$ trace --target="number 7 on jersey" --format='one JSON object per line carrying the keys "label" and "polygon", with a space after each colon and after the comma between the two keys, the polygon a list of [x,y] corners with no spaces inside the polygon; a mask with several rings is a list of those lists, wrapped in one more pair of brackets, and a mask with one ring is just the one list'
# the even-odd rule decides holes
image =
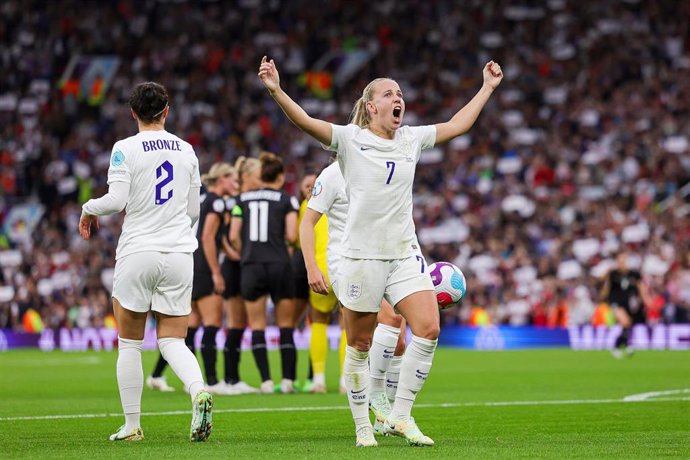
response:
{"label": "number 7 on jersey", "polygon": [[387,161],[386,163],[387,169],[391,169],[390,170],[386,183],[386,184],[390,184],[393,174],[395,170],[395,162],[393,161]]}

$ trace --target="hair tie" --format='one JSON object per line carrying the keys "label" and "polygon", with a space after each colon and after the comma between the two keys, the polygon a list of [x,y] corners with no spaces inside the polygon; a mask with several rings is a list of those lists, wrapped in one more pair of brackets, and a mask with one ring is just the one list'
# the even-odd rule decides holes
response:
{"label": "hair tie", "polygon": [[164,110],[168,107],[168,103],[166,102],[165,106],[156,114],[151,117],[154,118],[155,118],[162,114]]}

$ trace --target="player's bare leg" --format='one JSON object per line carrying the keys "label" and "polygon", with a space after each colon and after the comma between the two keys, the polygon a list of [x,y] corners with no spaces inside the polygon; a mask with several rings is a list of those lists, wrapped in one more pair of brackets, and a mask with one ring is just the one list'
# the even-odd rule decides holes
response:
{"label": "player's bare leg", "polygon": [[438,307],[433,291],[418,291],[406,297],[395,306],[407,321],[412,332],[412,338],[403,358],[399,382],[395,401],[390,415],[386,421],[384,427],[384,433],[404,437],[410,445],[419,446],[429,446],[434,444],[433,440],[421,432],[411,414],[412,407],[416,398],[428,376],[430,371],[440,329],[440,319]]}

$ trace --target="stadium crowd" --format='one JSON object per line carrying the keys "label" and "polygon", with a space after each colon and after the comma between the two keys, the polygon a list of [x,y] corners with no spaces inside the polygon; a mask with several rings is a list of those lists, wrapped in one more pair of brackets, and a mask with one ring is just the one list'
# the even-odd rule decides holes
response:
{"label": "stadium crowd", "polygon": [[[650,293],[644,298],[648,322],[688,322],[690,314],[690,140],[690,30],[690,2],[550,0],[546,2],[472,1],[457,7],[456,2],[334,1],[313,6],[309,1],[170,2],[166,1],[50,2],[7,0],[0,5],[0,56],[4,71],[0,77],[0,269],[0,327],[22,328],[22,314],[33,307],[47,327],[100,326],[109,310],[114,251],[123,216],[101,219],[101,228],[89,244],[78,237],[77,225],[83,201],[104,193],[112,143],[136,131],[126,103],[129,89],[139,81],[155,80],[167,86],[172,98],[168,130],[193,144],[204,172],[215,162],[270,149],[286,157],[286,191],[295,194],[303,172],[323,168],[330,154],[288,122],[266,93],[255,73],[262,54],[281,61],[282,85],[312,114],[344,125],[360,90],[374,76],[390,76],[400,82],[407,105],[405,124],[416,125],[448,119],[481,85],[480,64],[492,59],[501,63],[506,79],[469,134],[423,155],[416,179],[415,214],[418,235],[428,261],[452,261],[466,273],[469,288],[461,306],[443,314],[445,324],[471,324],[479,306],[493,324],[560,326],[590,323],[601,297],[602,281],[618,250],[627,248]],[[114,55],[121,61],[100,101],[71,90],[62,77],[72,57]],[[9,220],[13,210],[22,207],[44,210],[41,219]]]}

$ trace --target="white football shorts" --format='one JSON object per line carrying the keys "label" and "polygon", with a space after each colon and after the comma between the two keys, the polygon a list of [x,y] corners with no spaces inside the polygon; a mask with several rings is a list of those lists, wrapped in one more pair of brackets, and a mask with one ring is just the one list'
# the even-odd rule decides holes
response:
{"label": "white football shorts", "polygon": [[393,306],[409,295],[419,291],[434,290],[434,286],[428,273],[425,260],[421,255],[415,255],[407,258],[390,260],[362,259],[353,259],[346,257],[342,257],[337,274],[337,282],[333,283],[334,289],[337,288],[336,294],[343,306],[354,311],[378,313],[383,297]]}
{"label": "white football shorts", "polygon": [[112,297],[118,300],[123,307],[131,311],[144,313],[152,310],[169,316],[182,316],[191,314],[191,300],[193,273],[193,257],[191,253],[164,253],[151,251],[130,254],[117,260],[115,265]]}

